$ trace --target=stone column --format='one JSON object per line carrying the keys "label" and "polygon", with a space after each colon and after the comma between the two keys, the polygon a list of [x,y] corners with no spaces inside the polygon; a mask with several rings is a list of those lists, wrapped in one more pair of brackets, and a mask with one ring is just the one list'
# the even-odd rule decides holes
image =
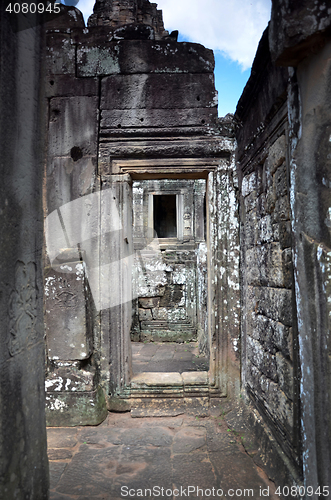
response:
{"label": "stone column", "polygon": [[46,114],[42,105],[41,86],[43,79],[41,71],[42,51],[42,37],[38,18],[5,13],[3,4],[0,20],[0,35],[1,82],[0,95],[1,110],[0,119],[1,147],[0,162],[0,227],[1,241],[0,264],[0,309],[1,323],[0,346],[0,498],[22,500],[27,498],[48,499],[48,468],[45,417],[44,368],[44,347],[41,256],[43,223],[41,194],[43,165],[43,122],[39,119]]}

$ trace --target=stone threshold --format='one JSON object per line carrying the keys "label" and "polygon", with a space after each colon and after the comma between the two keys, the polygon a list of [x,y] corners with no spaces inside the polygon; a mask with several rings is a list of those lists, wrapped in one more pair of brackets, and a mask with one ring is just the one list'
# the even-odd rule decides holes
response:
{"label": "stone threshold", "polygon": [[209,383],[208,372],[204,371],[191,371],[182,373],[176,372],[144,372],[134,375],[131,380],[131,397],[157,397],[158,395],[161,397],[183,397],[187,395],[198,396],[207,396],[209,392]]}
{"label": "stone threshold", "polygon": [[223,396],[220,390],[210,385],[209,374],[207,371],[192,371],[183,373],[175,372],[142,372],[133,376],[129,387],[127,387],[127,392],[116,398],[112,398],[108,400],[108,409],[115,412],[122,411],[130,411],[132,417],[164,417],[177,416],[182,414],[186,414],[198,417],[206,417],[210,415],[210,408],[213,407],[213,402]]}
{"label": "stone threshold", "polygon": [[131,384],[131,395],[130,404],[132,417],[153,417],[176,416],[186,413],[190,415],[204,417],[210,415],[209,386],[208,372],[204,371],[197,372],[182,372],[184,373],[172,372],[167,373],[161,372],[143,372],[132,377]]}

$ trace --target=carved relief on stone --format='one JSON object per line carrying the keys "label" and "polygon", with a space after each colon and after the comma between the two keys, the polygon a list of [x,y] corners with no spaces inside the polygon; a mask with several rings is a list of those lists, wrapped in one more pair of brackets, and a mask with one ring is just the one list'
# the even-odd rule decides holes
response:
{"label": "carved relief on stone", "polygon": [[36,283],[36,265],[32,261],[27,264],[21,261],[17,261],[15,272],[15,287],[10,294],[9,303],[9,337],[8,347],[10,355],[14,356],[35,342],[37,338],[36,320],[37,316],[37,297],[38,289]]}
{"label": "carved relief on stone", "polygon": [[62,308],[73,307],[75,307],[76,303],[76,295],[68,290],[65,290],[55,295],[55,300],[56,300],[55,304]]}
{"label": "carved relief on stone", "polygon": [[190,235],[191,233],[191,219],[192,217],[190,213],[185,213],[183,217],[184,221],[184,235]]}
{"label": "carved relief on stone", "polygon": [[67,279],[60,278],[59,284],[59,288],[62,289],[62,290],[54,294],[54,300],[55,298],[53,305],[62,308],[66,308],[75,307],[77,304],[77,294],[68,289],[70,288],[71,284],[69,283]]}

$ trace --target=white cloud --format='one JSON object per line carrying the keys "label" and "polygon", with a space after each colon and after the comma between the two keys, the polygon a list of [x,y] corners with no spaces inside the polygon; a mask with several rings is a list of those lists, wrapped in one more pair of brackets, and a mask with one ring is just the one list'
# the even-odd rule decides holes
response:
{"label": "white cloud", "polygon": [[[93,13],[93,9],[95,2],[95,0],[79,0],[79,1],[76,6],[83,14],[84,15],[85,23],[87,24],[88,17]],[[65,3],[63,2],[65,1],[61,0],[61,3]]]}
{"label": "white cloud", "polygon": [[247,69],[251,66],[257,47],[260,38],[269,21],[271,8],[271,0],[203,0],[158,0],[158,7],[163,10],[163,16],[166,29],[173,30],[177,29],[188,39],[202,44],[209,48],[220,51],[226,56],[240,64],[243,70]]}
{"label": "white cloud", "polygon": [[[177,30],[188,40],[200,43],[211,49],[220,51],[227,57],[239,63],[243,70],[247,69],[251,66],[259,40],[270,18],[271,0],[157,0],[158,8],[162,9],[165,28],[170,31]],[[85,19],[92,13],[94,0],[80,0],[77,6],[83,12]]]}

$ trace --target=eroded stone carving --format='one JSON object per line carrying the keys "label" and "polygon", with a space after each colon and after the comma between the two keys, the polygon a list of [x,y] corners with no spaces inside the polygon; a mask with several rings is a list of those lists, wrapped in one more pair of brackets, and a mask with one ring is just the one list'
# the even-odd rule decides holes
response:
{"label": "eroded stone carving", "polygon": [[35,342],[37,338],[36,315],[37,317],[37,296],[38,290],[36,280],[36,266],[34,262],[25,263],[17,260],[15,272],[15,287],[10,294],[9,303],[9,332],[10,336],[8,344],[8,348],[11,356],[14,356]]}

